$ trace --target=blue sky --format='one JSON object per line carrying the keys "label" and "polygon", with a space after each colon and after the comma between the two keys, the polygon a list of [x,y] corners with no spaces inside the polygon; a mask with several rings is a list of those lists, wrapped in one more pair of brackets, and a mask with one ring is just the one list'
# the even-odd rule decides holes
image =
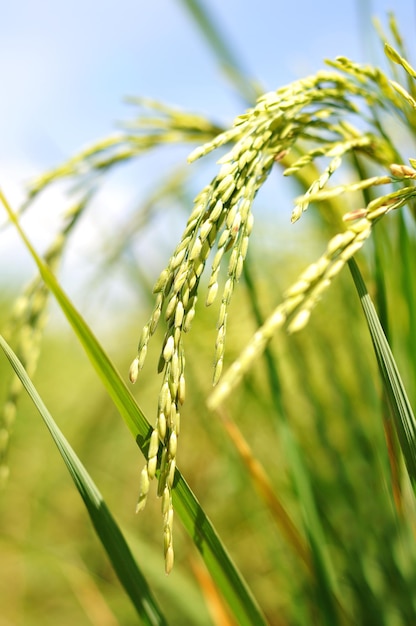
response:
{"label": "blue sky", "polygon": [[[0,185],[16,206],[23,197],[23,182],[69,157],[82,147],[112,132],[118,121],[132,117],[134,113],[122,100],[127,95],[148,96],[198,112],[201,111],[227,124],[245,107],[218,71],[217,63],[180,0],[135,1],[131,0],[72,0],[69,4],[47,0],[16,0],[3,4],[0,49],[1,96],[0,101]],[[323,65],[323,59],[341,54],[359,61],[381,60],[380,48],[374,45],[370,16],[377,15],[388,29],[386,15],[393,7],[410,50],[416,60],[416,50],[412,50],[416,26],[416,10],[412,0],[355,0],[340,2],[329,0],[258,0],[254,3],[241,0],[204,0],[206,5],[249,73],[270,90],[317,70]],[[49,208],[42,219],[49,225],[53,220]],[[127,186],[138,181],[123,181]]]}
{"label": "blue sky", "polygon": [[[196,110],[202,110],[218,118],[232,118],[243,107],[218,73],[215,60],[197,32],[182,3],[178,0],[135,1],[129,0],[73,0],[69,3],[58,3],[51,0],[17,0],[4,4],[2,11],[2,35],[0,39],[0,74],[2,78],[2,96],[0,100],[0,161],[3,166],[9,161],[17,170],[20,164],[22,177],[59,162],[85,144],[109,132],[117,120],[128,117],[131,112],[122,102],[125,95],[146,95]],[[414,3],[408,0],[348,1],[343,2],[258,0],[254,3],[235,0],[206,0],[206,4],[250,73],[261,81],[267,91],[320,68],[323,58],[343,54],[363,61],[371,54],[369,25],[362,27],[362,17],[374,12],[384,21],[386,12],[393,6],[410,47],[414,39],[416,24]]]}

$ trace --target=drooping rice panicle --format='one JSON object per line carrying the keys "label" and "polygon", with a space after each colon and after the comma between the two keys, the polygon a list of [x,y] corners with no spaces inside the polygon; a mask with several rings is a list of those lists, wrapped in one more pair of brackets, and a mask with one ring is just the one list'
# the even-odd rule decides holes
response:
{"label": "drooping rice panicle", "polygon": [[[357,148],[365,147],[371,144],[372,138],[368,136],[356,138],[340,143],[328,150],[322,152],[327,156],[333,157],[330,163],[317,180],[315,180],[303,197],[302,202],[297,203],[292,213],[291,219],[292,223],[297,221],[308,207],[310,203],[310,198],[321,191],[325,187],[333,173],[341,166],[342,161],[342,157],[345,153]],[[286,175],[294,173],[297,164],[294,164],[290,169],[285,171]]]}
{"label": "drooping rice panicle", "polygon": [[[345,232],[338,234],[331,239],[324,254],[301,274],[296,282],[286,293],[283,301],[268,318],[262,327],[258,329],[239,357],[225,374],[219,386],[213,391],[208,400],[208,407],[215,410],[236,386],[243,376],[250,368],[279,328],[286,326],[289,332],[297,332],[307,324],[312,310],[334,278],[341,270],[349,259],[359,251],[371,234],[373,224],[389,212],[406,204],[416,196],[416,186],[407,186],[371,201],[365,209],[356,210],[344,216],[345,223],[354,222]],[[370,179],[361,183],[359,189],[376,185],[416,178],[416,170],[404,164],[391,164],[392,176]],[[315,200],[329,197],[327,192],[316,193]],[[343,192],[350,189],[342,186]],[[358,185],[351,185],[355,190]]]}
{"label": "drooping rice panicle", "polygon": [[[144,508],[151,479],[158,474],[158,495],[162,497],[164,524],[166,570],[170,571],[173,562],[172,531],[172,490],[176,461],[179,413],[185,381],[182,334],[189,331],[195,312],[200,280],[211,252],[215,247],[205,304],[211,306],[220,291],[220,271],[229,253],[227,273],[222,291],[217,326],[213,383],[218,384],[223,368],[228,309],[236,283],[240,278],[253,224],[252,204],[258,191],[268,176],[275,162],[279,162],[296,146],[300,146],[302,155],[284,172],[291,175],[321,156],[330,162],[298,202],[291,219],[296,220],[311,202],[334,197],[338,194],[392,182],[394,177],[380,176],[326,190],[325,186],[348,152],[361,152],[387,166],[393,159],[388,141],[377,132],[377,124],[371,125],[371,110],[403,102],[381,70],[355,64],[344,58],[339,58],[332,64],[338,71],[323,71],[260,97],[255,106],[236,119],[232,128],[220,134],[192,152],[189,158],[191,162],[226,144],[234,145],[219,161],[219,172],[197,197],[181,239],[154,288],[155,304],[151,317],[142,331],[137,354],[130,368],[130,380],[135,383],[146,358],[148,343],[163,317],[166,327],[158,368],[163,375],[155,426],[150,441],[148,458],[142,476],[137,510]],[[324,255],[301,275],[298,282],[287,293],[284,301],[257,332],[242,356],[230,369],[210,399],[210,406],[217,406],[264,347],[277,328],[285,324],[292,333],[305,325],[316,302],[351,256],[357,252],[371,233],[372,223],[385,213],[405,203],[411,191],[402,190],[387,195],[377,203],[371,203],[356,216],[361,218],[330,241]],[[369,131],[361,132],[345,118],[364,111],[368,113]]]}

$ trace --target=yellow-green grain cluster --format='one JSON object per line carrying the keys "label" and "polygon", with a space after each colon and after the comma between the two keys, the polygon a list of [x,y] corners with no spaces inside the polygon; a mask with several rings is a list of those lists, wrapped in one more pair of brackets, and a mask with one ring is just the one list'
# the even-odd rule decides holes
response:
{"label": "yellow-green grain cluster", "polygon": [[[291,220],[297,220],[310,203],[330,198],[342,193],[413,178],[413,170],[407,166],[393,165],[390,174],[328,190],[324,189],[332,175],[341,165],[344,155],[351,152],[365,154],[384,167],[393,162],[393,157],[389,142],[377,132],[376,123],[365,133],[354,127],[349,119],[352,115],[378,107],[383,109],[404,104],[396,89],[380,70],[355,64],[342,57],[331,63],[336,71],[324,71],[260,97],[255,106],[236,119],[232,127],[195,150],[188,158],[191,162],[228,143],[232,146],[219,161],[220,168],[216,177],[199,194],[180,241],[154,288],[156,299],[154,310],[141,335],[137,356],[131,365],[130,380],[135,383],[146,358],[148,343],[160,320],[164,319],[166,330],[159,361],[159,372],[163,373],[155,427],[150,438],[147,462],[141,476],[138,511],[144,507],[151,480],[158,474],[158,495],[162,497],[164,524],[166,570],[170,572],[173,562],[172,531],[172,489],[174,481],[181,406],[185,396],[185,361],[182,335],[189,331],[195,314],[201,276],[214,248],[205,303],[210,306],[219,294],[221,299],[217,324],[213,381],[215,385],[219,382],[223,368],[228,309],[236,284],[241,276],[253,225],[252,206],[255,196],[276,162],[284,161],[296,145],[298,155],[284,173],[291,176],[321,156],[330,162],[297,202]],[[305,326],[315,304],[348,260],[359,250],[370,235],[373,222],[387,212],[407,202],[415,187],[407,186],[384,196],[357,213],[346,216],[347,229],[333,238],[321,258],[307,269],[287,293],[283,302],[272,314],[228,372],[209,400],[210,407],[216,407],[234,386],[277,329],[286,324],[291,333]],[[226,276],[222,278],[221,269],[226,264]]]}
{"label": "yellow-green grain cluster", "polygon": [[[309,266],[286,293],[283,301],[268,318],[262,327],[258,329],[239,357],[231,366],[224,376],[221,382],[209,397],[208,404],[211,409],[216,409],[236,386],[243,376],[250,368],[279,328],[287,325],[288,332],[296,332],[302,329],[308,322],[312,309],[329,286],[334,278],[342,269],[348,260],[358,252],[371,234],[372,224],[391,210],[399,208],[416,196],[416,186],[405,186],[399,190],[385,195],[373,201],[365,208],[345,214],[344,219],[346,223],[353,222],[345,232],[337,234],[329,242],[325,252],[317,261]],[[378,184],[385,184],[410,179],[416,179],[416,170],[405,165],[392,164],[391,169],[393,176],[370,179],[359,184],[359,189]],[[314,196],[315,201],[328,198],[330,192],[323,192]],[[331,196],[345,192],[345,185],[331,190]]]}

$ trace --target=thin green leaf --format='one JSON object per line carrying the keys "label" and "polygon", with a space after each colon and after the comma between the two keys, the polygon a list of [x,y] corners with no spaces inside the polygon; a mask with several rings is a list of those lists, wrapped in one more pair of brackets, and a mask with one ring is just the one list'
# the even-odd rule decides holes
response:
{"label": "thin green leaf", "polygon": [[20,361],[4,338],[0,334],[0,345],[14,370],[40,414],[46,425],[85,504],[97,534],[108,555],[118,577],[136,609],[144,624],[151,626],[166,625],[167,621],[157,603],[144,576],[137,565],[123,535],[94,482],[53,419]]}
{"label": "thin green leaf", "polygon": [[[402,261],[400,265],[401,271],[400,283],[402,292],[408,309],[408,335],[409,339],[408,344],[410,358],[408,363],[413,370],[413,380],[416,381],[416,360],[414,357],[416,354],[416,287],[414,279],[414,270],[416,259],[416,247],[414,237],[414,229],[410,229],[404,213],[400,212],[398,216],[399,226],[398,243],[401,254]],[[415,386],[408,393],[414,398]]]}
{"label": "thin green leaf", "polygon": [[392,414],[409,476],[414,487],[416,482],[416,421],[391,350],[384,333],[379,319],[356,262],[352,258],[348,263],[359,296],[369,329],[386,394]]}
{"label": "thin green leaf", "polygon": [[[235,618],[241,626],[261,626],[266,624],[265,618],[247,585],[231,559],[208,518],[180,472],[176,468],[173,492],[174,504],[179,517],[203,558],[208,569],[218,588],[228,603]],[[21,238],[36,264],[45,283],[52,292],[102,381],[110,396],[134,437],[146,459],[147,457],[149,439],[152,429],[134,398],[102,347],[82,317],[68,298],[49,268],[38,255],[20,226],[16,216],[0,190],[0,200]]]}

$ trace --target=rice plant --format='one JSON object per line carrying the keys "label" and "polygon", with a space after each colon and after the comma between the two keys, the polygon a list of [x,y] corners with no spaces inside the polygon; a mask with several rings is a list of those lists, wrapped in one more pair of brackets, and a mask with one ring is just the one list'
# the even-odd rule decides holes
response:
{"label": "rice plant", "polygon": [[[411,150],[416,118],[416,77],[393,17],[385,47],[387,71],[339,56],[319,72],[263,95],[245,76],[198,2],[187,2],[244,99],[257,98],[227,129],[203,117],[149,100],[133,100],[141,111],[118,134],[101,140],[32,183],[26,204],[17,211],[1,193],[2,206],[33,260],[37,274],[13,306],[0,338],[4,376],[0,437],[0,457],[6,561],[20,554],[31,564],[26,531],[13,526],[16,492],[34,472],[25,454],[25,422],[33,412],[24,391],[42,417],[92,521],[89,540],[99,539],[109,561],[86,543],[82,509],[68,526],[81,562],[74,571],[64,562],[62,579],[52,587],[60,602],[50,620],[86,623],[205,624],[411,624],[416,620],[414,516],[414,484],[416,473],[415,373],[416,297],[412,270],[416,259],[415,232],[416,159],[403,155]],[[59,263],[112,170],[166,144],[193,143],[187,172],[175,171],[115,234],[102,263],[95,268],[101,281],[109,267],[124,266],[131,292],[141,291],[140,312],[135,311],[125,328],[115,323],[110,336],[133,348],[113,351],[122,371],[112,363],[111,348],[99,341],[59,279]],[[271,254],[256,239],[256,227],[262,220],[257,194],[272,175],[290,178],[301,192],[294,202],[291,221],[309,219],[305,227],[313,258],[307,260],[303,250],[289,251],[278,238]],[[134,247],[159,202],[178,203],[188,212],[179,241],[174,241],[151,291],[145,256],[137,268]],[[55,239],[43,257],[34,247],[19,218],[63,179],[71,181],[74,196]],[[45,523],[57,525],[66,506],[50,472],[22,496],[53,502]],[[81,368],[79,354],[52,331],[44,337],[49,296],[53,295],[86,358]],[[217,157],[216,173],[189,204],[193,176],[200,178],[212,153]],[[125,422],[144,459],[139,470],[126,462],[133,453],[117,424]],[[27,600],[23,588],[12,601],[7,620],[24,623]],[[72,369],[80,398],[69,400],[61,383]],[[34,375],[45,342],[48,385]],[[137,519],[125,513],[137,489]],[[73,431],[73,447],[56,423],[62,421]],[[84,423],[74,425],[59,414],[81,414]],[[396,140],[397,123],[406,130],[408,144]],[[34,513],[26,513],[30,530],[39,533]],[[49,444],[36,431],[31,435],[45,450]],[[71,604],[66,597],[68,587],[75,598]],[[88,370],[88,391],[81,386]],[[22,589],[31,578],[21,575]],[[51,358],[58,351],[59,367]]]}

